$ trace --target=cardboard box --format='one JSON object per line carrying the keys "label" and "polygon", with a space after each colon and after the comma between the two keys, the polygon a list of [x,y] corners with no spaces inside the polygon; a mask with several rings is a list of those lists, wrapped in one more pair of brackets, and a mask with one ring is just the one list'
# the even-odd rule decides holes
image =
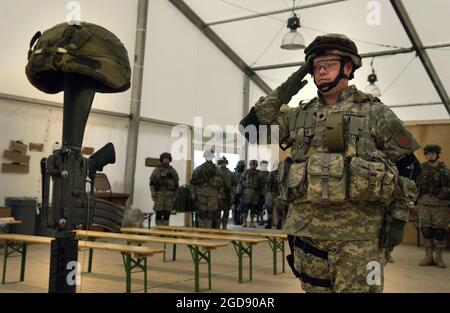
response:
{"label": "cardboard box", "polygon": [[0,218],[2,218],[11,217],[12,211],[13,210],[9,207],[0,207]]}
{"label": "cardboard box", "polygon": [[17,152],[9,150],[4,150],[4,152],[3,157],[9,160],[23,164],[29,164],[30,158],[30,156]]}
{"label": "cardboard box", "polygon": [[2,165],[1,169],[3,173],[19,173],[24,174],[29,173],[29,165],[27,164],[22,164],[6,163],[2,163]]}
{"label": "cardboard box", "polygon": [[44,144],[33,143],[29,143],[29,150],[32,151],[39,151],[39,152],[43,151],[44,145]]}
{"label": "cardboard box", "polygon": [[145,159],[145,166],[150,167],[156,167],[162,163],[160,162],[159,158],[151,158],[149,157]]}
{"label": "cardboard box", "polygon": [[21,153],[26,154],[28,148],[29,147],[21,142],[12,140],[10,142],[9,150],[12,150]]}
{"label": "cardboard box", "polygon": [[81,153],[84,155],[92,155],[94,152],[94,148],[90,147],[82,147]]}

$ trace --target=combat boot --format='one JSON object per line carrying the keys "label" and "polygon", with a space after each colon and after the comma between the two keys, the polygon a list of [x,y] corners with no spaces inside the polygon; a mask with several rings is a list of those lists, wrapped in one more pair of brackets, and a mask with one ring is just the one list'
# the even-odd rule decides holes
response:
{"label": "combat boot", "polygon": [[242,226],[246,228],[247,227],[248,227],[247,223],[247,219],[248,213],[244,213],[242,216],[243,221]]}
{"label": "combat boot", "polygon": [[265,227],[265,229],[271,229],[272,227],[272,222],[270,219]]}
{"label": "combat boot", "polygon": [[275,228],[279,229],[282,229],[282,219],[278,219],[277,223],[277,227]]}
{"label": "combat boot", "polygon": [[425,249],[426,255],[424,259],[419,263],[419,266],[430,266],[435,265],[433,258],[433,251],[432,247],[426,247]]}
{"label": "combat boot", "polygon": [[255,228],[256,227],[254,219],[255,218],[255,214],[251,214],[250,217],[250,226],[251,228]]}
{"label": "combat boot", "polygon": [[442,249],[438,247],[435,247],[434,251],[435,253],[435,262],[437,267],[441,268],[445,268],[447,267],[445,263],[442,258]]}

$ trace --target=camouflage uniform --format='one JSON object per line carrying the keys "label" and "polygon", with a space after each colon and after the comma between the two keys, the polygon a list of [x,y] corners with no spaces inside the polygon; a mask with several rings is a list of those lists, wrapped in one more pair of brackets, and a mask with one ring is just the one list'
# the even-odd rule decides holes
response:
{"label": "camouflage uniform", "polygon": [[[401,240],[404,225],[408,218],[408,209],[398,184],[395,163],[418,148],[417,143],[393,112],[378,99],[359,91],[353,86],[347,87],[339,96],[335,104],[324,105],[320,96],[287,111],[280,111],[281,105],[286,103],[306,84],[302,79],[311,69],[308,57],[313,55],[306,48],[307,64],[296,72],[283,84],[266,97],[261,97],[254,107],[241,123],[244,127],[250,124],[279,125],[280,144],[291,146],[292,161],[285,181],[288,186],[290,207],[285,226],[287,233],[291,235],[290,245],[295,254],[288,259],[296,275],[301,281],[303,289],[308,292],[379,292],[383,290],[383,268],[385,260],[382,248],[397,245]],[[326,35],[315,39],[310,48],[315,44],[323,50],[329,50],[328,45],[337,50],[341,49],[341,75],[345,58],[353,62],[354,70],[362,65],[354,43],[340,35]],[[377,280],[368,282],[368,276],[377,268]],[[346,58],[351,51],[351,58]]]}
{"label": "camouflage uniform", "polygon": [[265,208],[267,209],[268,217],[268,225],[264,228],[269,229],[272,227],[273,219],[273,210],[275,209],[277,213],[277,220],[278,218],[277,227],[279,229],[281,229],[284,212],[283,211],[283,207],[280,196],[279,192],[278,175],[278,170],[270,172],[270,174],[264,189],[265,195]]}
{"label": "camouflage uniform", "polygon": [[241,200],[242,204],[242,210],[243,226],[247,228],[247,220],[249,210],[251,219],[250,227],[255,227],[254,218],[258,212],[257,207],[259,202],[260,196],[259,187],[260,189],[259,171],[255,169],[247,169],[242,175],[241,179],[242,189],[243,187]]}
{"label": "camouflage uniform", "polygon": [[156,220],[155,218],[156,225],[169,225],[170,214],[173,209],[175,194],[179,185],[179,178],[177,173],[173,166],[161,164],[155,168],[150,177],[150,187],[151,195],[154,200],[154,205],[153,209],[156,214]]}
{"label": "camouflage uniform", "polygon": [[[445,233],[447,232],[449,220],[448,213],[450,182],[449,171],[443,162],[437,161],[432,163],[428,161],[421,164],[422,170],[417,183],[419,191],[418,205],[419,213],[419,223],[423,237],[423,241],[426,253],[426,258],[419,264],[423,266],[437,264],[445,268],[445,264],[442,260],[440,249],[445,248]],[[433,260],[432,253],[433,247],[437,255]]]}
{"label": "camouflage uniform", "polygon": [[[234,194],[233,189],[235,187],[233,174],[227,167],[223,168],[219,166],[218,171],[224,180],[224,187],[223,191],[219,195],[219,212],[216,218],[215,223],[219,225],[219,229],[221,224],[223,229],[226,229],[228,221],[231,204],[231,200]],[[225,160],[221,162],[229,163]],[[222,211],[222,217],[220,216]]]}
{"label": "camouflage uniform", "polygon": [[[191,190],[195,198],[198,216],[198,226],[205,228],[212,228],[214,219],[219,212],[219,195],[224,189],[224,180],[215,164],[211,161],[207,161],[194,170],[190,183],[191,185]],[[220,225],[214,225],[216,228]]]}
{"label": "camouflage uniform", "polygon": [[243,161],[239,161],[233,173],[233,195],[234,199],[233,208],[233,220],[235,225],[242,225],[242,219],[241,215],[242,211],[242,207],[240,199],[240,195],[243,193],[238,191],[238,189],[242,187],[242,185],[240,185],[240,180],[244,171],[245,171],[245,162]]}
{"label": "camouflage uniform", "polygon": [[[260,193],[258,206],[257,209],[258,213],[257,214],[257,223],[258,221],[260,226],[264,224],[263,220],[263,216],[265,205],[265,200],[266,196],[264,190],[267,182],[269,178],[269,171],[262,168],[259,171],[259,185],[260,185],[259,189]],[[261,164],[267,164],[267,161],[262,161]]]}

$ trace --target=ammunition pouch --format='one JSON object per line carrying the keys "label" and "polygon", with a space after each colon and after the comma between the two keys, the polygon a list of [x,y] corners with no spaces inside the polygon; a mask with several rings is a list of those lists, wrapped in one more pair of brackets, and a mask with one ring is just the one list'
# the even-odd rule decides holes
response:
{"label": "ammunition pouch", "polygon": [[[337,112],[328,113],[328,115],[325,122],[326,126],[326,130],[324,144],[330,152],[341,152],[345,151],[345,139],[344,116],[344,111],[339,111]],[[321,112],[318,112],[320,119],[320,114],[326,114]]]}
{"label": "ammunition pouch", "polygon": [[307,171],[307,200],[316,203],[324,201],[337,202],[341,202],[345,200],[346,196],[346,183],[345,166],[343,157],[341,154],[329,153],[316,153],[308,158]]}
{"label": "ammunition pouch", "polygon": [[294,199],[299,197],[305,194],[307,190],[306,183],[306,161],[301,163],[293,163],[290,167],[288,175],[287,184],[288,199]]}
{"label": "ammunition pouch", "polygon": [[350,160],[349,171],[350,180],[349,187],[349,198],[355,201],[381,202],[387,204],[392,200],[392,196],[395,189],[395,174],[391,169],[382,162],[373,162],[364,160],[358,157],[355,157]]}

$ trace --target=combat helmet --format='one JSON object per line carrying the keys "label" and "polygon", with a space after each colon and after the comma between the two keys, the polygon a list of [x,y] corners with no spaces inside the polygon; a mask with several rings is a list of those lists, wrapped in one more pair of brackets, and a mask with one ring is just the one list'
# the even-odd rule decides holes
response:
{"label": "combat helmet", "polygon": [[430,152],[433,152],[437,154],[438,156],[441,152],[441,147],[437,144],[428,144],[423,148],[424,154],[426,154]]}
{"label": "combat helmet", "polygon": [[110,31],[100,26],[90,23],[82,22],[78,25],[65,23],[59,24],[43,32],[37,32],[31,40],[28,55],[28,63],[26,67],[26,75],[31,84],[43,92],[53,94],[64,90],[64,73],[73,73],[87,76],[86,79],[91,80],[92,85],[96,92],[105,93],[121,92],[129,89],[130,85],[131,70],[127,51],[122,42]]}
{"label": "combat helmet", "polygon": [[[354,78],[354,72],[362,66],[362,61],[355,43],[345,35],[341,34],[327,34],[325,35],[318,36],[304,49],[305,57],[305,61],[309,66],[309,73],[313,75],[313,69],[312,65],[315,57],[326,54],[335,54],[341,56],[341,66],[339,75],[336,78],[334,82],[324,84],[317,87],[322,91],[328,91],[336,86],[342,78],[346,78],[350,80]],[[344,65],[347,61],[351,61],[353,64],[353,69],[349,76],[347,77],[344,72]]]}
{"label": "combat helmet", "polygon": [[258,166],[258,161],[256,160],[250,160],[249,165],[252,166],[253,165]]}
{"label": "combat helmet", "polygon": [[239,172],[243,172],[245,170],[246,164],[245,166],[245,161],[241,160],[237,163],[235,170]]}
{"label": "combat helmet", "polygon": [[164,158],[168,158],[171,163],[172,161],[172,157],[170,153],[166,152],[165,152],[161,154],[159,160],[160,158],[161,163],[162,162]]}
{"label": "combat helmet", "polygon": [[223,163],[228,164],[228,161],[225,156],[221,156],[223,157],[218,158],[217,163],[217,165],[221,165]]}

